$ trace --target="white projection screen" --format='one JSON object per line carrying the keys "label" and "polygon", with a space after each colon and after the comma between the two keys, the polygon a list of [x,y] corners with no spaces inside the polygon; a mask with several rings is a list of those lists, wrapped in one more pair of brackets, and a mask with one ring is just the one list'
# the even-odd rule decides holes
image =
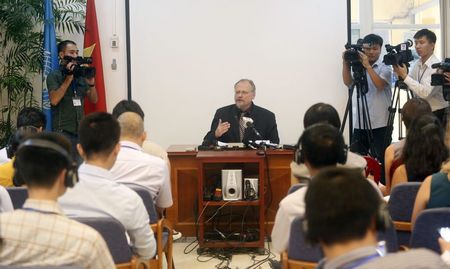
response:
{"label": "white projection screen", "polygon": [[347,91],[341,79],[342,53],[346,39],[346,2],[334,0],[315,1],[294,0],[134,0],[130,2],[131,68],[132,99],[137,101],[143,108],[146,115],[145,123],[150,139],[166,147],[173,144],[199,144],[210,127],[211,121],[217,108],[233,103],[233,84],[241,78],[251,78],[256,84],[255,104],[265,107],[276,114],[280,139],[283,144],[296,143],[302,129],[302,117],[307,108],[316,102],[325,102],[335,105],[342,117],[347,99]]}

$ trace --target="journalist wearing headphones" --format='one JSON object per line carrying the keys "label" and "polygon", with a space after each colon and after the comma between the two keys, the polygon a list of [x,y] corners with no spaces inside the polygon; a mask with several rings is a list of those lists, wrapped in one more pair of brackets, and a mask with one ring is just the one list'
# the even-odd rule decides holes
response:
{"label": "journalist wearing headphones", "polygon": [[54,265],[54,266],[71,264],[81,268],[114,268],[114,263],[104,240],[98,232],[88,226],[67,218],[57,202],[58,197],[64,194],[68,187],[72,187],[78,182],[77,167],[70,154],[71,147],[69,141],[60,134],[52,133],[39,133],[23,142],[17,150],[14,164],[15,172],[14,176],[16,182],[27,186],[28,198],[21,209],[10,212],[0,214],[0,265],[29,266],[33,267]]}
{"label": "journalist wearing headphones", "polygon": [[[377,235],[389,228],[392,223],[384,202],[369,183],[358,170],[334,167],[325,169],[316,175],[308,187],[305,197],[305,216],[302,227],[307,241],[313,244],[319,244],[324,253],[325,258],[319,262],[317,268],[322,269],[334,268],[347,269],[357,268],[362,269],[381,268],[386,269],[393,268],[448,268],[438,255],[427,249],[418,249],[390,254],[384,257],[385,252],[383,247],[379,247]],[[385,242],[388,250],[389,250],[389,242]]]}
{"label": "journalist wearing headphones", "polygon": [[[317,173],[323,168],[345,163],[347,159],[347,148],[342,135],[337,128],[327,123],[316,123],[305,129],[298,142],[294,158],[295,162],[305,164],[313,181]],[[306,186],[288,195],[280,202],[272,232],[272,244],[274,251],[280,253],[287,250],[288,242],[290,235],[290,227],[294,218],[298,216],[303,216],[305,207],[304,198],[307,188]]]}

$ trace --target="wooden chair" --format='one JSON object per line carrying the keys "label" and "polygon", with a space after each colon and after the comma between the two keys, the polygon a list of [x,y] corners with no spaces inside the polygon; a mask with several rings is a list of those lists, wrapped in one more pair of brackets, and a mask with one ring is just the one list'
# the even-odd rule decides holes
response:
{"label": "wooden chair", "polygon": [[11,265],[0,265],[0,269],[32,269],[30,268],[37,269],[81,269],[81,267],[74,265],[57,265],[39,266],[29,266]]}
{"label": "wooden chair", "polygon": [[420,182],[408,182],[397,185],[393,188],[389,199],[388,206],[387,206],[395,227],[397,234],[399,245],[408,246],[409,244],[411,233],[411,219],[415,201],[416,196],[421,184]]}
{"label": "wooden chair", "polygon": [[26,187],[7,187],[6,190],[7,190],[12,202],[14,209],[18,209],[22,208],[25,201],[28,197],[28,192]]}
{"label": "wooden chair", "polygon": [[77,221],[85,224],[95,229],[101,234],[105,241],[113,258],[115,264],[117,269],[127,269],[150,268],[150,262],[142,260],[137,257],[133,254],[131,249],[129,245],[125,234],[125,230],[121,223],[116,220],[112,218],[87,218],[77,217],[79,218],[72,218]]}
{"label": "wooden chair", "polygon": [[133,190],[140,196],[143,201],[149,215],[150,221],[150,226],[155,234],[155,237],[157,245],[157,252],[155,258],[150,260],[150,268],[163,269],[163,254],[165,255],[167,264],[167,269],[173,269],[173,227],[171,223],[164,217],[160,218],[158,214],[151,195],[148,191],[142,187],[138,185],[126,183],[125,185]]}

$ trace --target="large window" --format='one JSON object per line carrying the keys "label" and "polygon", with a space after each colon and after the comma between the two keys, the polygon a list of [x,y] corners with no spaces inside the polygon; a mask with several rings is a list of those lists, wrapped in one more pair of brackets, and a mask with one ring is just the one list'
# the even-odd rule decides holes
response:
{"label": "large window", "polygon": [[435,32],[438,41],[435,50],[435,54],[441,59],[443,55],[442,48],[439,0],[400,0],[396,1],[386,0],[351,0],[352,24],[352,40],[353,42],[367,34],[371,33],[375,33],[383,37],[385,44],[390,44],[395,45],[409,39],[413,40],[413,35],[419,30],[423,28],[427,28]]}
{"label": "large window", "polygon": [[[435,55],[439,58],[443,59],[443,54],[440,15],[440,7],[439,0],[399,0],[395,1],[389,0],[351,0],[352,43],[356,42],[358,38],[361,38],[370,33],[374,33],[380,35],[383,39],[385,44],[396,45],[410,39],[413,41],[414,34],[419,30],[425,28],[432,30],[437,35],[437,42],[435,48]],[[401,136],[406,136],[405,132],[399,132],[399,123],[400,119],[396,117],[394,124],[393,136],[392,137],[394,142]],[[400,108],[407,101],[406,92],[402,90],[400,97]],[[411,48],[415,59],[419,58],[415,51],[414,44]],[[384,47],[382,54],[386,53]]]}

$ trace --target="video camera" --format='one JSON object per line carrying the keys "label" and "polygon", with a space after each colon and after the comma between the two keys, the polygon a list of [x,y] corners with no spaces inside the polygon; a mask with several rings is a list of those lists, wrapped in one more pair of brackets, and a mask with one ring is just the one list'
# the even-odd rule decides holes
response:
{"label": "video camera", "polygon": [[344,53],[344,60],[349,63],[353,72],[353,79],[355,83],[359,85],[359,90],[365,95],[368,91],[367,82],[367,78],[364,66],[363,66],[361,61],[359,52],[363,52],[363,39],[358,39],[357,44],[345,44],[346,51]]}
{"label": "video camera", "polygon": [[67,75],[71,75],[73,74],[75,78],[81,77],[90,78],[94,77],[96,73],[96,69],[94,67],[90,66],[92,63],[92,58],[90,57],[86,57],[84,58],[80,56],[77,57],[65,56],[64,59],[67,63],[71,62],[75,62],[72,68],[72,70],[69,70],[65,67],[63,72]]}
{"label": "video camera", "polygon": [[344,60],[350,63],[352,66],[356,64],[361,63],[360,58],[359,52],[362,52],[363,44],[362,45],[363,40],[362,39],[358,39],[357,44],[346,44],[345,47],[346,50],[344,54]]}
{"label": "video camera", "polygon": [[395,46],[391,46],[390,44],[386,44],[385,46],[386,50],[388,53],[384,56],[383,61],[386,65],[401,65],[405,64],[405,65],[409,66],[409,62],[414,60],[414,58],[410,49],[409,49],[413,44],[413,43],[409,38],[406,42],[402,43],[399,44]]}
{"label": "video camera", "polygon": [[[445,81],[445,78],[443,74],[441,73],[435,73],[431,75],[431,85],[434,86],[444,86],[444,84],[449,83]],[[439,63],[432,64],[431,68],[432,67],[434,69],[440,69],[444,72],[450,72],[450,58],[446,58],[443,62]]]}
{"label": "video camera", "polygon": [[[450,96],[449,97],[450,91],[450,85],[445,85],[448,83],[442,73],[435,73],[431,75],[431,86],[442,86],[443,88],[443,96],[446,101],[448,101]],[[431,66],[434,69],[439,69],[443,71],[441,72],[450,72],[450,58],[446,58],[445,60],[440,63],[436,63]]]}

